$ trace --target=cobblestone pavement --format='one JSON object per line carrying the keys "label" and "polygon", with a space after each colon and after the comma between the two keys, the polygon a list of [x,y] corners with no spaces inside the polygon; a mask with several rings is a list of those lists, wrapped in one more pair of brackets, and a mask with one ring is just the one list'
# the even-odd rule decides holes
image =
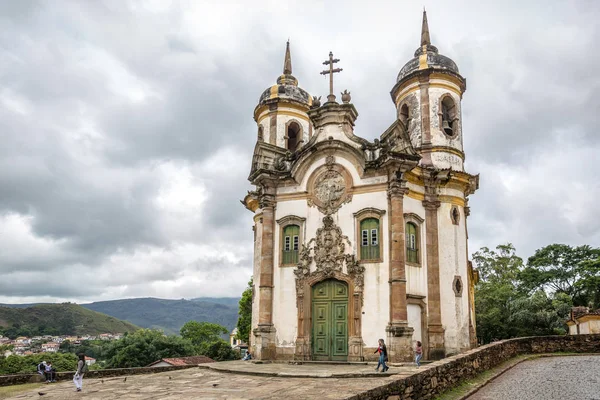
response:
{"label": "cobblestone pavement", "polygon": [[[386,384],[395,379],[412,374],[420,370],[410,367],[393,367],[389,370],[398,374],[383,374],[373,377],[347,378],[308,378],[273,376],[258,376],[196,368],[153,374],[128,376],[124,382],[124,377],[100,379],[84,379],[83,392],[76,393],[73,382],[61,382],[44,386],[40,389],[32,390],[13,396],[10,400],[25,399],[61,400],[84,399],[92,400],[108,399],[131,400],[136,399],[153,400],[164,399],[168,400],[183,399],[290,399],[344,399],[362,391]],[[374,371],[374,365],[312,365],[260,364],[253,367],[258,370],[275,372],[280,369],[322,373],[345,370],[348,374],[369,370]],[[42,397],[38,394],[39,390],[46,394]],[[243,366],[250,368],[250,363]]]}
{"label": "cobblestone pavement", "polygon": [[566,399],[589,400],[600,400],[600,356],[566,356],[542,358],[523,362],[512,368],[468,398],[468,400],[561,400]]}

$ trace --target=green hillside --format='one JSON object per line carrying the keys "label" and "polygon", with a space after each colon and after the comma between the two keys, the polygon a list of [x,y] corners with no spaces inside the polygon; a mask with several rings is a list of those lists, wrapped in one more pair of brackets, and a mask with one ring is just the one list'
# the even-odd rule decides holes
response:
{"label": "green hillside", "polygon": [[216,323],[222,325],[230,331],[237,325],[239,299],[232,299],[222,300],[225,304],[203,300],[202,298],[191,300],[173,300],[153,298],[137,298],[96,302],[82,305],[84,307],[125,320],[144,328],[161,329],[167,334],[178,334],[181,327],[187,322],[191,320]]}
{"label": "green hillside", "polygon": [[24,308],[18,308],[0,307],[0,334],[10,337],[23,336],[50,335],[75,335],[109,333],[121,333],[135,331],[138,327],[128,322],[120,320],[111,316],[90,310],[76,304],[68,303],[60,304],[42,304]]}

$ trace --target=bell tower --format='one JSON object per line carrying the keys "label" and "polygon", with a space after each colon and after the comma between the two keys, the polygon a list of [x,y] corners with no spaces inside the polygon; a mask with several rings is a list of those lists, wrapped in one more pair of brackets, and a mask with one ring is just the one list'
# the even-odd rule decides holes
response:
{"label": "bell tower", "polygon": [[298,81],[292,74],[292,64],[289,40],[286,47],[283,70],[283,74],[277,78],[276,84],[266,89],[260,97],[259,102],[254,111],[254,117],[258,128],[257,141],[267,143],[287,150],[293,153],[307,143],[312,134],[312,125],[307,113],[312,104],[312,97],[303,89],[298,86]]}
{"label": "bell tower", "polygon": [[461,76],[457,66],[453,60],[439,53],[438,49],[431,42],[426,12],[423,10],[423,16],[420,46],[415,51],[414,58],[407,62],[400,71],[391,95],[397,109],[397,117],[407,127],[413,146],[422,157],[420,165],[445,169],[450,168],[456,171],[464,171],[464,159],[461,111],[461,101],[466,88],[466,79]]}

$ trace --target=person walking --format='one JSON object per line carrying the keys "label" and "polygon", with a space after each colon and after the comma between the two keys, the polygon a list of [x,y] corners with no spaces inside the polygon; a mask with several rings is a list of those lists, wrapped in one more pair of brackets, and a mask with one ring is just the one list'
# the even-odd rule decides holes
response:
{"label": "person walking", "polygon": [[78,392],[82,391],[82,380],[84,375],[87,370],[87,365],[85,361],[85,356],[83,353],[79,354],[79,359],[77,365],[77,369],[74,376],[73,380],[75,384],[76,388],[77,393]]}
{"label": "person walking", "polygon": [[380,372],[385,372],[390,368],[384,363],[388,360],[387,349],[383,339],[379,339],[378,342],[378,346],[377,350],[373,353],[379,353],[379,359],[378,364],[375,371],[379,371],[379,367],[382,366],[382,371]]}
{"label": "person walking", "polygon": [[422,343],[419,341],[416,342],[415,355],[416,353],[415,358],[416,367],[419,368],[420,366],[420,361],[422,358],[422,354],[423,352],[422,347]]}

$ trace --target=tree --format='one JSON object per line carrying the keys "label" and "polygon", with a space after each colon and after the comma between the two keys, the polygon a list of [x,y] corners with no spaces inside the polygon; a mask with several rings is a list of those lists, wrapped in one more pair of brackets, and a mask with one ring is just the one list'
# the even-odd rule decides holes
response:
{"label": "tree", "polygon": [[237,338],[241,340],[246,343],[249,343],[249,337],[251,329],[252,315],[252,308],[253,286],[253,278],[248,282],[248,287],[245,289],[239,302],[239,316],[237,324]]}
{"label": "tree", "polygon": [[209,343],[203,345],[199,347],[200,354],[207,356],[216,361],[222,361],[239,359],[241,357],[240,353],[232,348],[230,344],[222,339],[217,339],[219,340]]}
{"label": "tree", "polygon": [[485,247],[473,254],[473,260],[479,271],[480,279],[475,288],[475,306],[476,312],[477,334],[480,341],[487,343],[495,339],[503,339],[517,336],[517,330],[514,325],[508,323],[511,315],[511,304],[518,296],[516,278],[523,265],[522,259],[516,255],[515,247],[511,243],[497,246],[495,251]]}
{"label": "tree", "polygon": [[190,342],[179,337],[173,336],[165,336],[162,332],[149,329],[141,329],[109,344],[104,353],[107,368],[118,368],[141,367],[149,364],[162,358],[191,356],[197,353]]}
{"label": "tree", "polygon": [[231,360],[239,358],[239,354],[231,348],[230,344],[221,338],[220,335],[228,333],[228,329],[220,325],[208,322],[189,321],[183,325],[180,331],[182,337],[192,343],[195,347],[198,354],[205,355],[217,361]]}
{"label": "tree", "polygon": [[181,337],[188,340],[196,346],[214,342],[220,339],[220,335],[227,334],[228,329],[218,324],[207,322],[189,321],[184,324],[180,330]]}
{"label": "tree", "polygon": [[565,293],[571,298],[575,306],[589,306],[594,304],[597,299],[600,280],[599,276],[600,250],[586,245],[575,247],[562,244],[552,244],[537,250],[528,260],[527,266],[519,275],[519,279],[522,283],[522,287],[530,293],[542,288],[549,293]]}

